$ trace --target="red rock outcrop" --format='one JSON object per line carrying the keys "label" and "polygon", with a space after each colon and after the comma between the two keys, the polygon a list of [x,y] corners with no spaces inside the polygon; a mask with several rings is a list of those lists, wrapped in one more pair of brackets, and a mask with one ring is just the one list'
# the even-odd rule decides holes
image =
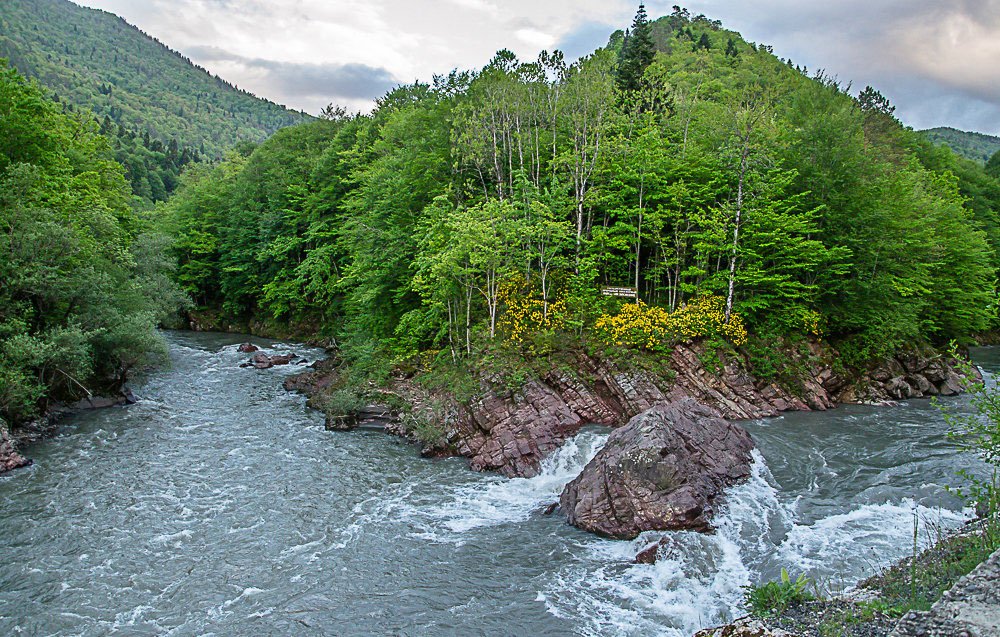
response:
{"label": "red rock outcrop", "polygon": [[[774,417],[784,411],[827,410],[841,403],[880,403],[923,396],[950,395],[960,392],[962,380],[950,359],[930,350],[917,350],[879,363],[849,381],[834,370],[837,353],[825,343],[813,342],[785,352],[795,371],[795,391],[754,377],[745,359],[712,352],[699,343],[675,347],[659,373],[626,367],[606,359],[600,359],[577,352],[547,372],[510,390],[498,375],[483,375],[474,399],[461,403],[445,391],[428,392],[410,380],[396,380],[390,390],[419,411],[443,410],[449,448],[468,459],[473,469],[526,477],[537,475],[543,459],[586,424],[620,426],[651,407],[690,398],[716,409],[723,418],[734,420]],[[393,433],[405,432],[397,423],[386,426]]]}
{"label": "red rock outcrop", "polygon": [[633,418],[628,424],[613,431],[604,447],[561,493],[560,506],[570,524],[591,532],[618,539],[631,539],[646,531],[687,530],[706,531],[710,529],[715,503],[726,487],[745,481],[750,475],[753,441],[744,428],[720,418],[718,412],[689,397],[673,403],[656,406]]}

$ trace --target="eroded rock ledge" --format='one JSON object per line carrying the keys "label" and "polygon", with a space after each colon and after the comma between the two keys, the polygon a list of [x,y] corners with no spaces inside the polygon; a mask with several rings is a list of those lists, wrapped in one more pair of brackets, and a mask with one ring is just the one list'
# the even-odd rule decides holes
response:
{"label": "eroded rock ledge", "polygon": [[[649,408],[690,398],[717,410],[721,417],[733,420],[767,418],[792,410],[825,410],[841,403],[882,403],[903,399],[960,393],[962,380],[952,360],[926,348],[880,362],[850,379],[834,370],[839,355],[825,343],[813,342],[788,352],[788,358],[795,368],[794,390],[753,377],[744,360],[707,351],[702,343],[675,347],[661,373],[632,369],[578,352],[541,375],[509,390],[499,373],[487,373],[478,379],[479,388],[471,400],[460,402],[445,390],[429,392],[411,379],[396,379],[388,391],[412,407],[417,415],[433,413],[445,431],[449,451],[469,458],[472,469],[499,472],[509,477],[538,475],[542,460],[589,423],[619,427]],[[306,381],[290,381],[287,386],[311,395],[321,393],[331,386],[328,374],[314,373]],[[398,433],[400,428],[392,423],[387,428]]]}

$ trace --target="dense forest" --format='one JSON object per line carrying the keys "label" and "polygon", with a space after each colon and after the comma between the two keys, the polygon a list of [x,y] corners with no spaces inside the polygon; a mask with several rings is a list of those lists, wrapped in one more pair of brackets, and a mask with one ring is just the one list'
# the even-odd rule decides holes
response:
{"label": "dense forest", "polygon": [[[479,72],[456,72],[392,90],[370,115],[334,116],[280,131],[252,152],[231,153],[223,163],[190,168],[170,204],[158,208],[157,222],[175,234],[181,284],[201,308],[219,309],[229,321],[263,316],[310,332],[334,335],[353,360],[398,360],[422,352],[453,360],[503,344],[531,353],[545,352],[563,337],[620,348],[661,351],[680,341],[703,337],[731,347],[773,343],[775,336],[810,335],[835,341],[847,362],[859,363],[915,341],[961,339],[994,327],[1000,184],[993,174],[899,124],[891,104],[872,87],[853,98],[834,78],[793,65],[706,18],[679,9],[652,23],[641,9],[631,29],[613,36],[608,46],[570,65],[556,52],[525,63],[504,50]],[[608,287],[636,290],[637,300],[605,295]]]}
{"label": "dense forest", "polygon": [[[380,368],[419,354],[438,361],[475,360],[496,347],[528,357],[577,346],[660,353],[681,342],[704,337],[720,347],[764,351],[779,337],[824,338],[835,342],[848,364],[859,364],[914,342],[960,340],[996,327],[995,279],[1000,241],[1000,157],[980,166],[900,125],[888,100],[869,87],[858,98],[821,72],[811,74],[706,18],[680,10],[651,23],[641,9],[630,29],[611,36],[608,46],[570,65],[557,51],[526,63],[504,50],[479,72],[455,72],[393,90],[364,116],[329,108],[324,118],[279,130],[262,145],[236,144],[221,162],[203,162],[199,144],[183,145],[63,100],[9,68],[2,72],[0,162],[5,233],[0,341],[0,418],[17,423],[40,413],[49,401],[113,387],[160,346],[153,328],[190,297],[203,314],[229,324],[263,319],[305,334],[332,337],[358,369]],[[95,94],[117,91],[101,80]],[[34,31],[33,20],[18,22],[23,32]]]}
{"label": "dense forest", "polygon": [[130,204],[134,201],[123,168],[115,159],[113,148],[90,113],[67,113],[38,86],[4,64],[0,68],[0,306],[0,428],[36,417],[54,400],[80,398],[118,389],[130,370],[155,358],[164,348],[155,328],[184,304],[184,295],[172,279],[171,238],[151,230]]}
{"label": "dense forest", "polygon": [[984,164],[1000,151],[1000,137],[973,132],[962,131],[951,128],[944,127],[920,131],[932,142],[939,145],[945,145],[960,156],[980,164]]}
{"label": "dense forest", "polygon": [[[67,0],[5,0],[0,3],[0,58],[5,58],[24,75],[38,80],[59,100],[76,108],[89,109],[102,121],[107,117],[116,125],[158,141],[164,148],[174,146],[217,159],[240,142],[259,142],[282,127],[311,119],[306,115],[259,98],[211,74],[113,14],[79,6]],[[155,181],[146,187],[156,189]]]}

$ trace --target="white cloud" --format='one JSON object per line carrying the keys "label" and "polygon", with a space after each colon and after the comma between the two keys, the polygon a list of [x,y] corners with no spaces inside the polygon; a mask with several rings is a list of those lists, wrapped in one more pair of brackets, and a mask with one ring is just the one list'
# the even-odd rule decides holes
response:
{"label": "white cloud", "polygon": [[[435,73],[482,67],[498,49],[509,48],[524,59],[533,59],[542,48],[562,47],[575,57],[602,45],[613,30],[629,26],[637,0],[79,0],[83,4],[112,11],[225,78],[264,97],[315,113],[330,100],[355,108],[369,107],[374,96],[358,97],[359,86],[377,90],[390,78],[397,81],[429,80]],[[703,12],[754,41],[772,44],[776,53],[814,69],[821,68],[856,87],[873,84],[896,103],[902,120],[916,127],[947,125],[1000,134],[1000,19],[1000,0],[841,0],[823,3],[801,0],[693,0],[683,3],[694,13]],[[667,13],[680,0],[649,0],[646,4],[651,17]],[[211,48],[225,50],[231,59],[210,59],[202,53]],[[304,90],[303,82],[319,77],[328,79],[315,91]],[[299,80],[278,77],[301,72]]]}

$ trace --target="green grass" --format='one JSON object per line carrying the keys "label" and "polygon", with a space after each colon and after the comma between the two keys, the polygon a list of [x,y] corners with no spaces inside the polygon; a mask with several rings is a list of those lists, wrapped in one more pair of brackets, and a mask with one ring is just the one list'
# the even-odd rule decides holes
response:
{"label": "green grass", "polygon": [[992,520],[981,521],[976,529],[943,538],[933,546],[918,555],[893,566],[863,582],[861,586],[877,591],[883,603],[891,607],[904,610],[927,610],[962,577],[974,569],[1000,547],[997,530],[998,524],[995,514]]}

